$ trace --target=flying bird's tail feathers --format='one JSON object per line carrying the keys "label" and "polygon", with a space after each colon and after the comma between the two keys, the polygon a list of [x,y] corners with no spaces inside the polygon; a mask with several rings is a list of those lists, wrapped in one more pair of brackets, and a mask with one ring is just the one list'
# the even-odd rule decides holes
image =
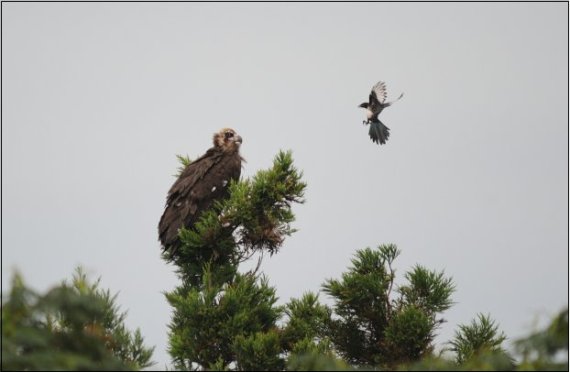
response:
{"label": "flying bird's tail feathers", "polygon": [[385,144],[389,137],[389,128],[382,123],[383,122],[377,121],[379,122],[373,122],[370,124],[369,135],[372,140],[374,143]]}

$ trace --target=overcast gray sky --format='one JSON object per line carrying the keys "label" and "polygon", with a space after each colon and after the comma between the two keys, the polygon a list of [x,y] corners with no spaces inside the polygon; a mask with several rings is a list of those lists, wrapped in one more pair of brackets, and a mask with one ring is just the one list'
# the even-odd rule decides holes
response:
{"label": "overcast gray sky", "polygon": [[[318,291],[323,280],[341,275],[357,249],[393,242],[403,251],[395,265],[400,275],[417,263],[451,274],[457,286],[456,305],[446,312],[438,343],[449,341],[457,324],[469,322],[478,312],[490,313],[511,339],[532,331],[533,322],[549,317],[568,303],[568,3],[332,3],[326,4],[174,3],[2,3],[2,290],[17,268],[32,287],[42,291],[71,275],[76,264],[84,265],[93,278],[102,276],[102,286],[119,293],[119,304],[128,311],[128,326],[140,327],[148,345],[157,346],[154,358],[160,369],[171,361],[166,351],[170,309],[162,293],[178,285],[173,268],[161,260],[156,228],[178,164],[174,154],[201,155],[211,144],[211,134],[222,127],[233,127],[243,138],[244,178],[269,165],[279,149],[290,149],[308,184],[305,205],[295,206],[297,233],[286,241],[281,253],[266,260],[262,268],[283,302],[308,290]],[[404,91],[404,98],[381,115],[392,131],[388,144],[380,147],[369,140],[362,109],[357,108],[378,80],[387,81],[389,100]]]}

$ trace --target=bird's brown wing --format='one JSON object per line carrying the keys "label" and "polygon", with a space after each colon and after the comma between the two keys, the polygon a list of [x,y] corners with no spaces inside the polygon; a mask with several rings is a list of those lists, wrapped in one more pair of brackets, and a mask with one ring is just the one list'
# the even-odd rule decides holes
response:
{"label": "bird's brown wing", "polygon": [[190,164],[186,168],[170,189],[168,194],[166,206],[159,224],[159,237],[162,244],[165,248],[176,243],[178,239],[178,230],[182,227],[191,227],[197,220],[202,212],[210,208],[214,201],[227,195],[227,186],[232,179],[239,179],[241,168],[241,158],[238,153],[233,154],[227,153],[212,147],[207,153]]}

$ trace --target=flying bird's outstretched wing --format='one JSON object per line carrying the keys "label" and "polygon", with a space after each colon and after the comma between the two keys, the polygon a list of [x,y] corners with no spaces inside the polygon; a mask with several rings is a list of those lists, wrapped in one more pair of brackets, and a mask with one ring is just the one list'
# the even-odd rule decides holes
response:
{"label": "flying bird's outstretched wing", "polygon": [[380,81],[374,85],[369,96],[369,106],[372,111],[375,112],[379,111],[381,107],[384,103],[387,97],[387,92],[385,82]]}
{"label": "flying bird's outstretched wing", "polygon": [[399,100],[404,96],[404,93],[401,93],[401,94],[396,100],[389,102],[384,103],[384,108],[389,106],[393,104]]}

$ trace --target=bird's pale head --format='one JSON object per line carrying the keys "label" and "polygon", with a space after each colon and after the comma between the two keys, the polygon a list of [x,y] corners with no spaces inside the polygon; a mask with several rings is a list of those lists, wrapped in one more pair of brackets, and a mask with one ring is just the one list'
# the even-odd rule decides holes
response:
{"label": "bird's pale head", "polygon": [[215,147],[223,149],[225,151],[238,151],[242,142],[242,137],[237,134],[233,129],[229,128],[223,128],[218,132],[214,134],[213,139],[213,143]]}

